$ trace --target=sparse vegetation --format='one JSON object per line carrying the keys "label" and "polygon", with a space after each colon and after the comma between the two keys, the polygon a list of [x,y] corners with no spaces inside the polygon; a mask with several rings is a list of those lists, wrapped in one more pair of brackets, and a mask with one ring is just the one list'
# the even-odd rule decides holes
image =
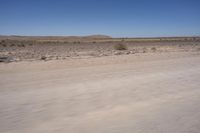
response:
{"label": "sparse vegetation", "polygon": [[42,56],[41,59],[42,60],[46,60],[48,58],[46,56]]}
{"label": "sparse vegetation", "polygon": [[126,45],[120,43],[120,44],[115,45],[114,48],[116,50],[127,50],[128,49]]}
{"label": "sparse vegetation", "polygon": [[157,50],[156,47],[152,47],[151,50],[154,52]]}
{"label": "sparse vegetation", "polygon": [[10,45],[12,47],[16,46],[14,43]]}
{"label": "sparse vegetation", "polygon": [[21,47],[25,47],[25,45],[23,44],[19,44],[16,46]]}
{"label": "sparse vegetation", "polygon": [[76,44],[80,44],[82,42],[78,41],[75,41],[72,43]]}
{"label": "sparse vegetation", "polygon": [[[35,38],[27,37],[12,38],[12,37],[2,38],[0,41],[0,55],[5,56],[9,55],[16,59],[22,60],[27,59],[37,59],[45,61],[58,58],[59,59],[63,59],[66,57],[70,57],[74,58],[75,57],[80,56],[80,58],[88,56],[92,56],[97,57],[95,56],[116,55],[121,55],[139,53],[145,53],[152,52],[150,53],[173,51],[171,50],[178,51],[187,51],[187,49],[191,49],[193,51],[200,51],[199,45],[200,41],[197,41],[200,37],[195,37],[196,39],[190,37],[180,38],[108,38],[104,39],[100,38],[80,38],[76,37],[68,38],[64,38],[56,37],[58,38],[39,37]],[[190,43],[190,41],[184,42],[185,38],[192,40]],[[160,42],[158,44],[156,40]],[[13,54],[9,54],[10,51]]]}
{"label": "sparse vegetation", "polygon": [[141,52],[146,53],[147,52],[147,48],[143,48],[142,50],[144,51]]}
{"label": "sparse vegetation", "polygon": [[7,47],[7,45],[6,44],[2,44],[3,47]]}

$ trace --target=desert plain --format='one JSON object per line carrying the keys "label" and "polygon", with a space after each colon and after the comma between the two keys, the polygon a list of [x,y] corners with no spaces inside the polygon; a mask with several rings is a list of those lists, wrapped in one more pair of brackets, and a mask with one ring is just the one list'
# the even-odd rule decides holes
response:
{"label": "desert plain", "polygon": [[7,36],[0,36],[0,132],[3,133],[199,133],[200,127],[200,38],[196,37],[166,38],[139,38],[135,39],[121,38],[116,39],[105,36],[75,37],[29,37]]}

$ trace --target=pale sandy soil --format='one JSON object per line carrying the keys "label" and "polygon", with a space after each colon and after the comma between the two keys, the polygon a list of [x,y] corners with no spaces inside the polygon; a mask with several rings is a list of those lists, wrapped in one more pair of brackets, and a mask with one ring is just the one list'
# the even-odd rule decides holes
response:
{"label": "pale sandy soil", "polygon": [[0,132],[3,133],[199,133],[200,129],[200,52],[168,52],[166,53],[151,53],[114,56],[106,56],[97,58],[81,59],[54,60],[45,62],[43,61],[4,63],[0,63]]}
{"label": "pale sandy soil", "polygon": [[[127,41],[123,42],[113,42],[115,41],[107,42],[95,42],[97,43],[89,42],[67,42],[69,43],[63,42],[34,42],[36,43],[30,42],[16,41],[8,40],[4,42],[3,43],[0,39],[0,63],[1,61],[1,57],[7,57],[11,58],[7,60],[11,60],[14,61],[41,60],[44,56],[44,60],[63,60],[71,58],[84,58],[108,56],[141,53],[153,53],[157,52],[161,53],[166,52],[177,52],[200,51],[200,41],[173,41],[145,42],[131,42]],[[117,50],[116,51],[115,46],[119,44],[123,44],[122,45],[126,46],[127,50]]]}

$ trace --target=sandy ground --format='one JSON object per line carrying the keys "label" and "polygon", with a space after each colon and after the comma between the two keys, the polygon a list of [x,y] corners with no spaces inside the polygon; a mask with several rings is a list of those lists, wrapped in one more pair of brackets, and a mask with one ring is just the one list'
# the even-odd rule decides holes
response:
{"label": "sandy ground", "polygon": [[[98,57],[107,56],[131,54],[140,53],[153,53],[157,52],[161,53],[166,52],[177,52],[200,51],[200,41],[172,41],[144,42],[135,42],[131,41],[117,42],[112,41],[110,42],[78,42],[80,43],[74,42],[67,42],[69,43],[61,42],[27,42],[12,40],[8,40],[4,42],[3,43],[0,39],[0,63],[1,61],[1,57],[4,57],[11,58],[7,60],[18,61],[42,60],[40,59],[48,60],[63,60],[71,58],[79,58]],[[128,49],[126,50],[116,50],[115,46],[120,44],[123,45]]]}
{"label": "sandy ground", "polygon": [[113,56],[109,56],[97,58],[60,60],[24,62],[4,63],[0,63],[0,132],[3,133],[199,133],[200,127],[200,53],[194,52],[169,52],[167,53],[153,53]]}

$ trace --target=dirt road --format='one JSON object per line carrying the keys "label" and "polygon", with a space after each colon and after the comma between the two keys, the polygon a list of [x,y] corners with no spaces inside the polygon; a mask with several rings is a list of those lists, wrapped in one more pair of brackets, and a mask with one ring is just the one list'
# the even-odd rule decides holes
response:
{"label": "dirt road", "polygon": [[114,56],[88,59],[74,59],[62,61],[46,61],[24,62],[4,64],[0,64],[0,132],[3,133],[199,133],[200,127],[200,53],[195,53],[183,52],[175,53],[162,53]]}

